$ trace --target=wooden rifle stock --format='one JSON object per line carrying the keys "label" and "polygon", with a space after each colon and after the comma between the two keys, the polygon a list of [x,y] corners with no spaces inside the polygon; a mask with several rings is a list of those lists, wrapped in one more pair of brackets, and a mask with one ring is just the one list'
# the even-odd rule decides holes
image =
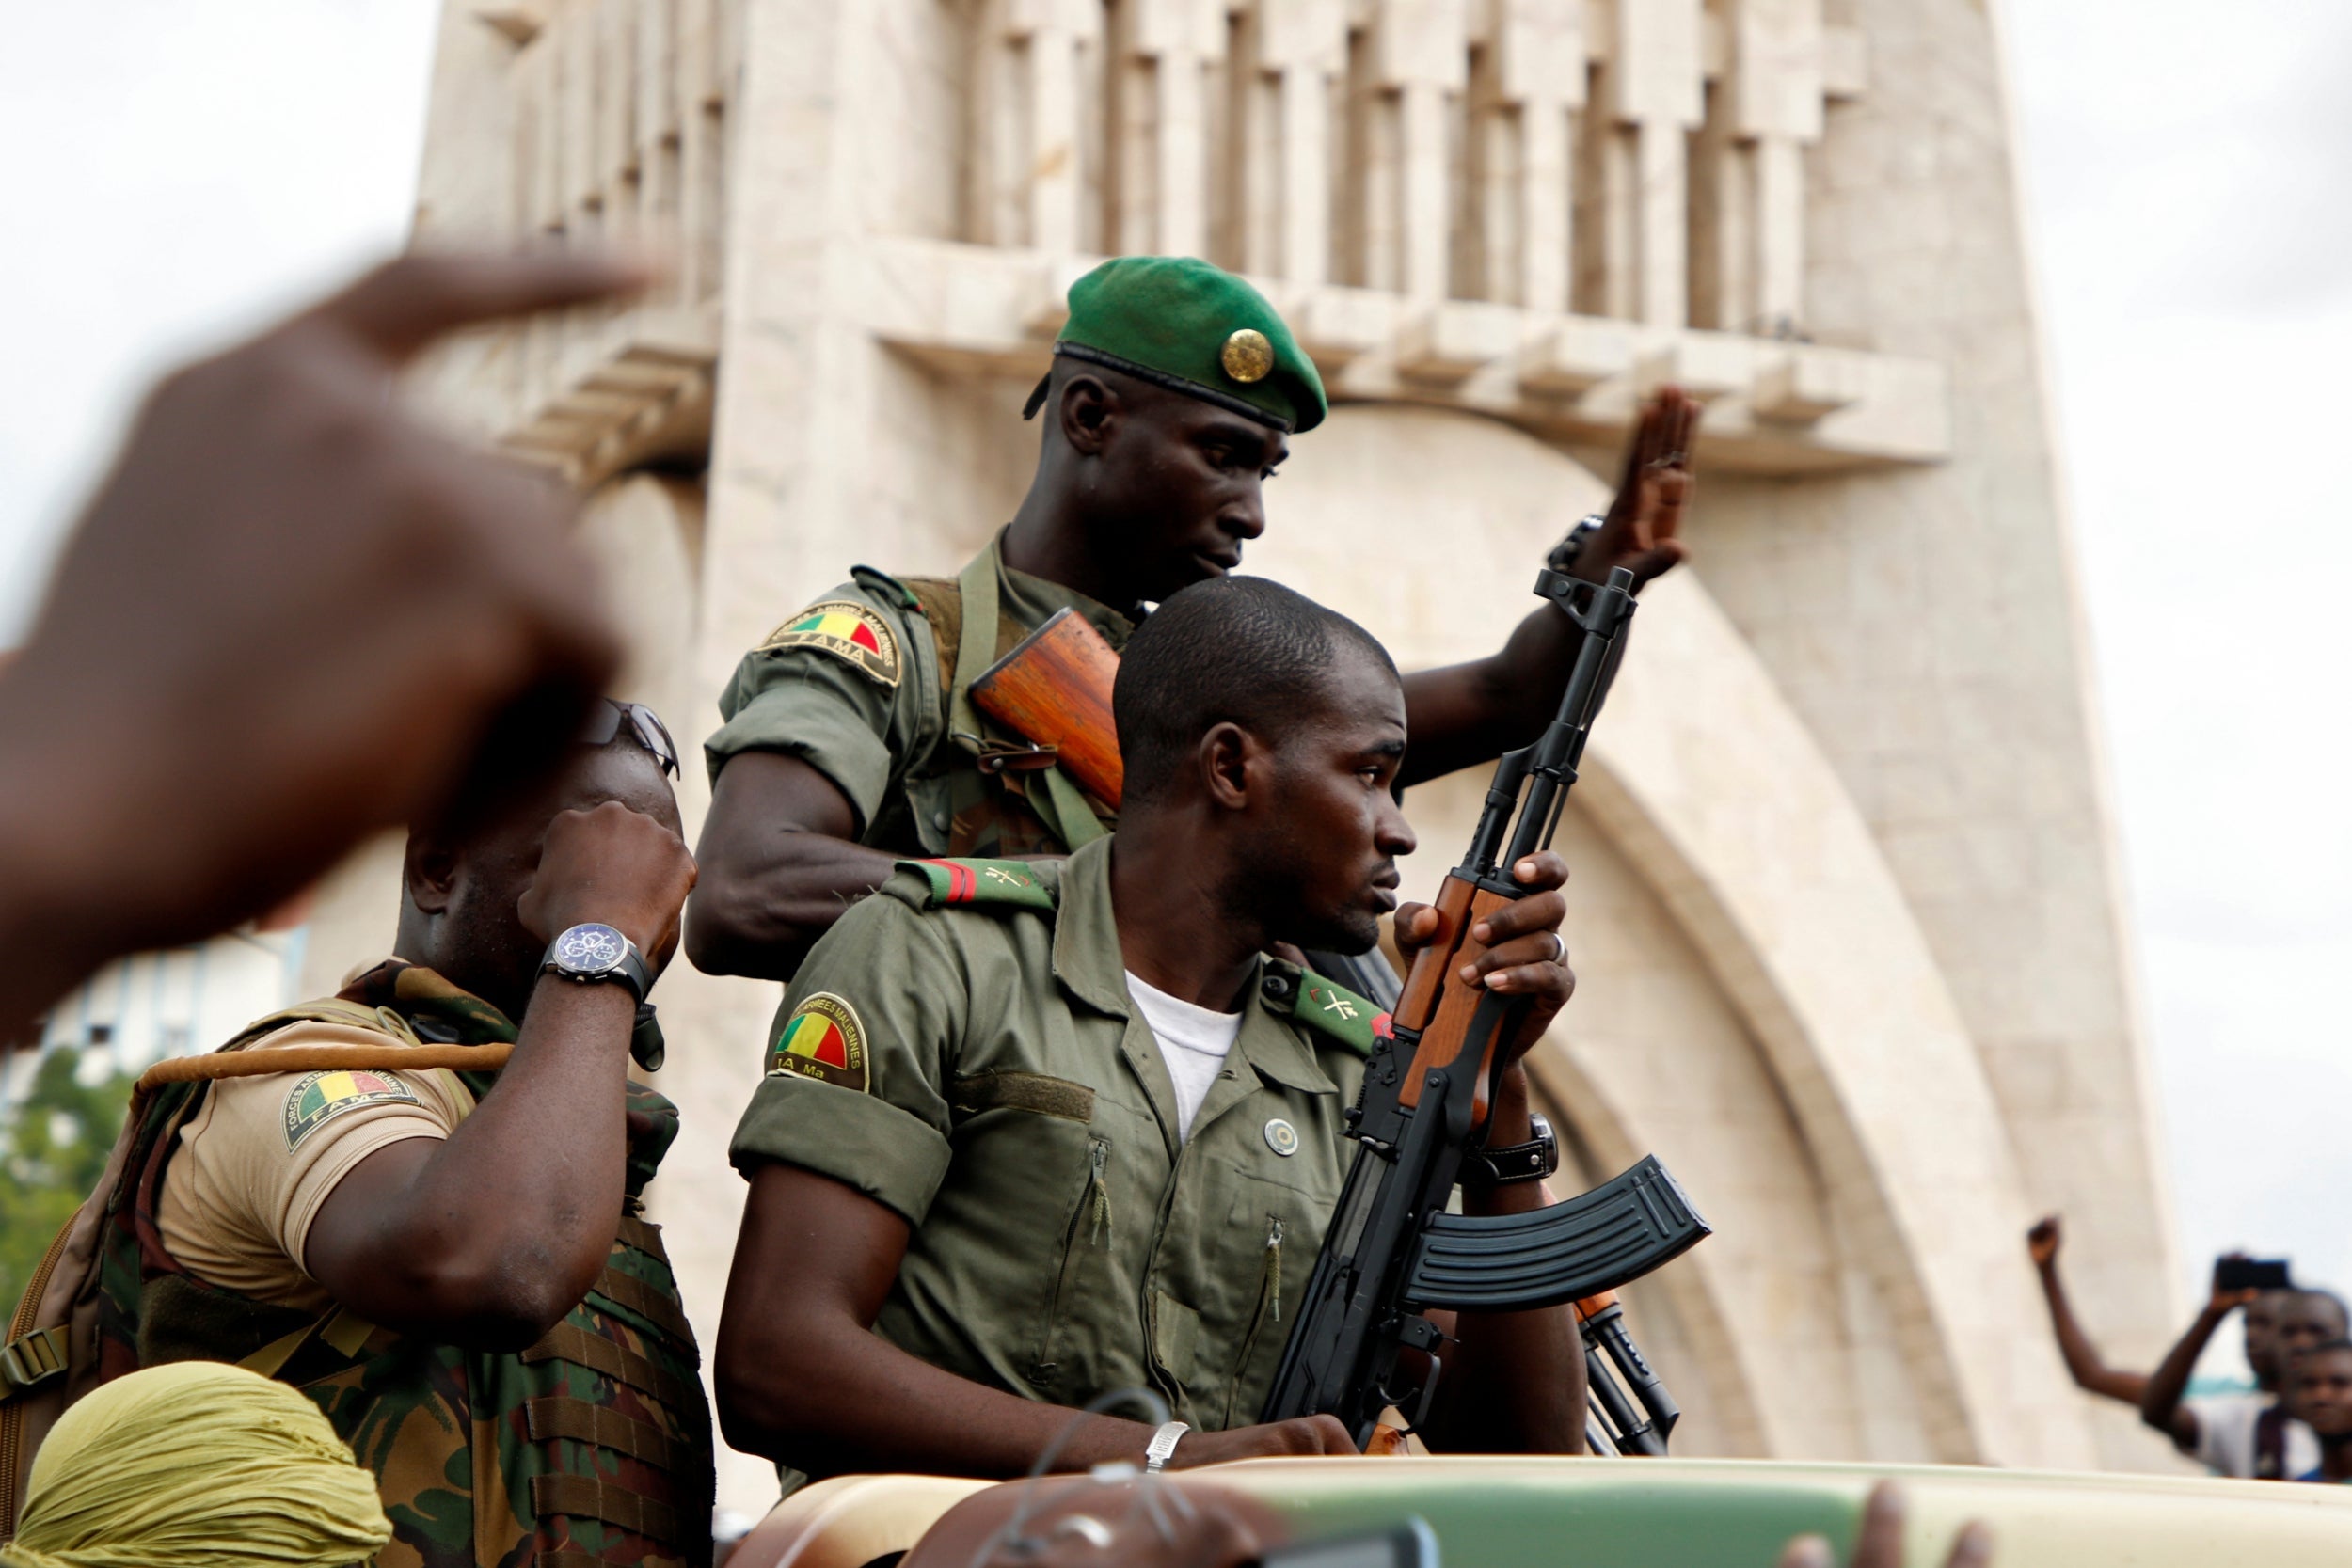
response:
{"label": "wooden rifle stock", "polygon": [[[1478,923],[1511,901],[1507,896],[1476,886],[1454,872],[1442,882],[1435,905],[1440,927],[1429,943],[1417,952],[1394,1013],[1392,1028],[1417,1030],[1419,1037],[1411,1070],[1406,1073],[1399,1097],[1406,1107],[1418,1107],[1426,1075],[1453,1061],[1467,1034],[1484,989],[1461,983],[1457,970],[1479,959],[1488,948],[1469,934]],[[1489,1086],[1495,1078],[1493,1053],[1506,1041],[1499,1032],[1483,1055],[1473,1092],[1471,1127],[1483,1130],[1489,1113]]]}
{"label": "wooden rifle stock", "polygon": [[1123,768],[1117,743],[1111,699],[1120,657],[1092,625],[1068,608],[1063,608],[972,682],[969,692],[976,706],[1059,765],[1073,781],[1116,813],[1123,792]]}

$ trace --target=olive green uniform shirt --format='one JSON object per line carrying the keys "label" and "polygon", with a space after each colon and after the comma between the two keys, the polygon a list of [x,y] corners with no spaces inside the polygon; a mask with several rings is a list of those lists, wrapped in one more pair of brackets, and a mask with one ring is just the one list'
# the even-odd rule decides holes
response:
{"label": "olive green uniform shirt", "polygon": [[[1001,565],[1001,531],[960,579],[899,579],[867,567],[783,625],[741,660],[719,701],[724,723],[705,744],[713,783],[727,761],[743,751],[765,751],[799,757],[832,780],[855,811],[858,842],[895,853],[1008,855],[1059,851],[1066,847],[1024,803],[1038,775],[980,773],[975,747],[1011,739],[974,715],[971,740],[959,741],[950,717],[956,683],[967,684],[1058,610],[1071,607],[1120,649],[1134,627],[1129,618],[1073,590]],[[996,583],[997,633],[992,647],[958,657],[964,606],[959,583],[992,579]]]}
{"label": "olive green uniform shirt", "polygon": [[763,1080],[733,1139],[732,1161],[748,1175],[763,1161],[782,1161],[841,1181],[901,1214],[913,1229],[898,1276],[874,1327],[890,1343],[961,1377],[1023,1396],[1074,1406],[1120,1387],[1150,1386],[1196,1429],[1216,1430],[1256,1420],[1351,1156],[1343,1123],[1357,1096],[1375,1019],[1372,1004],[1270,958],[1247,991],[1237,1041],[1184,1140],[1178,1135],[1174,1089],[1154,1037],[1127,994],[1108,878],[1112,840],[1099,839],[1059,863],[904,863],[878,895],[854,906],[816,946],[788,990]]}

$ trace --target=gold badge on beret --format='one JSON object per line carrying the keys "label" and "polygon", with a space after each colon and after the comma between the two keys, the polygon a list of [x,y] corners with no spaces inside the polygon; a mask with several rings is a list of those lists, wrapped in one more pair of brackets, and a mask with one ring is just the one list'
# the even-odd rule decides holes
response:
{"label": "gold badge on beret", "polygon": [[1225,373],[1233,380],[1245,384],[1253,384],[1262,380],[1270,372],[1274,365],[1274,352],[1268,338],[1255,329],[1245,327],[1234,330],[1228,338],[1220,350],[1220,363]]}

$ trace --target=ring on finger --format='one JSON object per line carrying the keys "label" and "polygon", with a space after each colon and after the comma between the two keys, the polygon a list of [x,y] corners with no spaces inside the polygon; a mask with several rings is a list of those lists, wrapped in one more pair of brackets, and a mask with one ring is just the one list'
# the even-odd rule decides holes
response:
{"label": "ring on finger", "polygon": [[1565,940],[1561,933],[1555,930],[1549,933],[1553,938],[1555,944],[1555,953],[1550,962],[1557,964],[1565,961]]}

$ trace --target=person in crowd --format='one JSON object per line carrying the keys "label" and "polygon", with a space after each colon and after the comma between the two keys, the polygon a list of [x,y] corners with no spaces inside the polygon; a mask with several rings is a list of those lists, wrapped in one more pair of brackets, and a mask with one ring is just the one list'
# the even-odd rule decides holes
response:
{"label": "person in crowd", "polygon": [[[1402,685],[1384,649],[1355,624],[1264,579],[1231,578],[1177,592],[1132,638],[1115,685],[1115,723],[1129,779],[1120,832],[1061,860],[910,862],[821,939],[786,997],[764,1077],[731,1148],[752,1188],[728,1287],[716,1359],[718,1407],[730,1444],[809,1472],[909,1469],[984,1476],[1020,1475],[1090,1400],[1128,1387],[1162,1390],[1178,1421],[1160,1429],[1105,1414],[1077,1423],[1059,1451],[1066,1468],[1143,1458],[1155,1438],[1174,1467],[1255,1454],[1352,1451],[1351,1436],[1329,1416],[1254,1426],[1348,1163],[1343,1114],[1357,1097],[1376,1008],[1263,952],[1280,934],[1341,953],[1369,950],[1413,839],[1393,797],[1408,734]],[[1576,1452],[1582,1447],[1584,1380],[1579,1331],[1565,1308],[1461,1317],[1424,1430],[1438,1449]],[[1533,1004],[1514,1054],[1535,1040],[1574,987],[1559,937],[1565,867],[1548,850],[1511,868],[1530,893],[1472,928],[1487,949],[1462,978]],[[1493,1145],[1537,1148],[1523,1069],[1502,1074]],[[1518,1212],[1542,1206],[1535,1184],[1471,1180],[1463,1189],[1470,1212]],[[1435,911],[1397,913],[1406,946],[1434,937]]]}
{"label": "person in crowd", "polygon": [[2330,1291],[2314,1288],[2300,1288],[2284,1292],[2275,1308],[2273,1325],[2274,1356],[2281,1374],[2295,1360],[2324,1343],[2345,1337],[2352,1329],[2343,1299]]}
{"label": "person in crowd", "polygon": [[[707,1562],[714,1461],[696,1349],[657,1228],[638,1218],[643,1191],[678,1130],[675,1107],[629,1080],[628,1062],[659,1066],[661,1037],[643,997],[676,947],[680,909],[694,874],[668,779],[677,761],[669,735],[643,706],[604,702],[554,778],[520,794],[496,747],[470,800],[407,838],[393,957],[358,971],[338,995],[260,1020],[203,1064],[213,1072],[143,1097],[117,1164],[138,1201],[114,1207],[96,1276],[108,1300],[103,1364],[206,1359],[242,1362],[307,1392],[377,1476],[404,1559],[439,1567],[484,1561]],[[243,1053],[262,1053],[271,1071],[236,1076]],[[443,1047],[487,1047],[443,1060]]]}
{"label": "person in crowd", "polygon": [[[2139,1407],[2149,1381],[2147,1375],[2107,1367],[2075,1318],[2058,1273],[2058,1259],[2062,1240],[2061,1218],[2054,1213],[2038,1221],[2027,1233],[2028,1251],[2042,1289],[2053,1329],[2070,1375],[2084,1391]],[[2254,1307],[2249,1306],[2247,1323],[2249,1341],[2254,1335]]]}
{"label": "person in crowd", "polygon": [[[2228,1290],[2219,1283],[2220,1264],[2242,1255],[2232,1254],[2217,1261],[2216,1281],[2206,1306],[2148,1379],[2140,1405],[2143,1419],[2218,1476],[2277,1480],[2299,1474],[2317,1464],[2316,1443],[2309,1429],[2280,1406],[2277,1396],[2283,1362],[2280,1329],[2292,1321],[2292,1342],[2304,1347],[2344,1333],[2342,1303],[2325,1291]],[[2257,1382],[2254,1391],[2188,1396],[2188,1380],[2212,1336],[2233,1311],[2244,1311],[2245,1358]]]}
{"label": "person in crowd", "polygon": [[2294,1476],[2300,1481],[2352,1482],[2352,1340],[2338,1337],[2308,1348],[2293,1358],[2284,1373],[2281,1401],[2293,1418],[2310,1429],[2317,1440],[2319,1464]]}
{"label": "person in crowd", "polygon": [[373,831],[430,816],[453,797],[494,718],[509,737],[535,735],[537,765],[548,766],[614,668],[619,649],[586,554],[567,532],[572,499],[516,463],[462,447],[400,411],[390,396],[392,372],[438,336],[477,323],[612,298],[642,283],[641,270],[581,254],[412,256],[389,263],[286,324],[164,380],[138,413],[119,456],[74,528],[25,643],[0,670],[0,928],[11,959],[0,983],[0,1046],[23,1040],[36,1015],[92,969],[120,953],[201,939],[269,911]]}
{"label": "person in crowd", "polygon": [[[1289,437],[1311,432],[1327,415],[1317,370],[1272,307],[1243,280],[1198,260],[1129,256],[1104,263],[1073,285],[1051,372],[1029,404],[1044,420],[1033,482],[1012,520],[955,579],[898,578],[869,568],[783,623],[740,662],[720,703],[726,723],[706,743],[715,791],[698,849],[705,875],[689,912],[689,957],[707,972],[788,980],[810,946],[848,907],[885,881],[900,855],[1061,855],[1109,830],[1113,813],[973,705],[970,683],[1057,610],[1073,610],[1118,648],[1151,605],[1189,584],[1231,572],[1267,525],[1263,488],[1288,453]],[[1493,657],[1406,676],[1403,687],[1416,744],[1400,784],[1440,776],[1531,740],[1551,717],[1582,636],[1550,605],[1530,612]],[[1645,404],[1610,512],[1579,524],[1552,558],[1562,569],[1597,582],[1621,564],[1645,581],[1678,562],[1698,404],[1670,387]]]}
{"label": "person in crowd", "polygon": [[132,1372],[99,1387],[70,1409],[49,1433],[35,1463],[16,1536],[0,1549],[0,1568],[81,1568],[85,1565],[152,1564],[182,1568],[347,1568],[371,1560],[393,1537],[374,1483],[315,1405],[292,1388],[245,1369],[211,1362],[183,1362]]}

